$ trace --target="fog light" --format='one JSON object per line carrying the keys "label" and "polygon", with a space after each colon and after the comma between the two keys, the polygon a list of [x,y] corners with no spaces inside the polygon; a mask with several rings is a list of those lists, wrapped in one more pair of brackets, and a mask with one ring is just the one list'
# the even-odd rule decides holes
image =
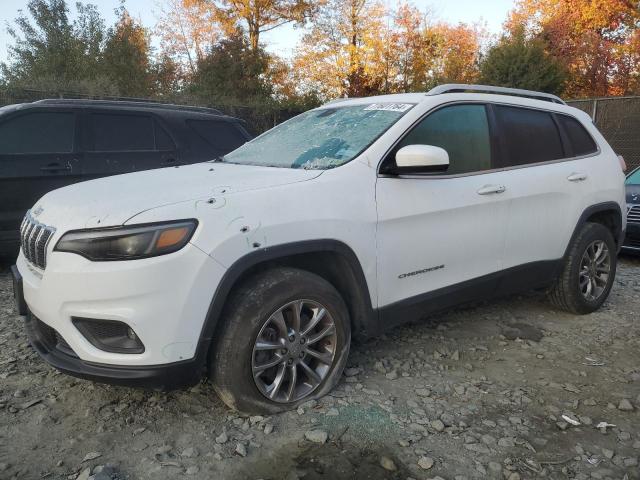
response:
{"label": "fog light", "polygon": [[134,330],[129,326],[123,322],[111,320],[104,320],[73,317],[72,321],[75,326],[92,345],[101,350],[112,353],[139,354],[145,351],[144,346]]}
{"label": "fog light", "polygon": [[127,337],[131,340],[136,340],[137,338],[137,337],[134,331],[130,328],[128,328],[127,331]]}

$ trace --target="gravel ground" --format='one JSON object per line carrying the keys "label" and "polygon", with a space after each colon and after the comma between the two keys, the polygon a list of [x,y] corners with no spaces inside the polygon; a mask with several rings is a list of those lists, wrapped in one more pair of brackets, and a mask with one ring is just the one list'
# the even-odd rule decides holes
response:
{"label": "gravel ground", "polygon": [[555,311],[537,294],[513,297],[441,315],[424,322],[395,329],[385,336],[353,346],[347,370],[337,389],[329,396],[289,413],[268,417],[242,417],[224,407],[206,382],[187,391],[157,393],[102,385],[67,377],[43,363],[28,345],[20,318],[13,309],[9,272],[0,273],[0,479],[150,479],[197,478],[270,479],[457,479],[490,478],[515,480],[529,478],[640,478],[640,259],[623,258],[611,297],[599,312],[582,318]]}

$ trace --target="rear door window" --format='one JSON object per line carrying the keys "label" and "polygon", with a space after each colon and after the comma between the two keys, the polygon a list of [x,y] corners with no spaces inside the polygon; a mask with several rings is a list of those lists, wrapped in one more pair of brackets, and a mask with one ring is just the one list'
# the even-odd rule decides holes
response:
{"label": "rear door window", "polygon": [[0,154],[30,154],[53,153],[68,153],[73,151],[75,128],[75,114],[71,112],[34,112],[17,116],[0,123]]}
{"label": "rear door window", "polygon": [[91,134],[91,151],[144,151],[155,150],[154,129],[154,122],[152,116],[140,115],[101,113],[90,113],[89,118],[89,126]]}
{"label": "rear door window", "polygon": [[577,120],[567,115],[557,115],[558,120],[565,132],[567,136],[572,149],[573,156],[581,156],[591,154],[597,152],[597,145],[591,136],[582,124]]}
{"label": "rear door window", "polygon": [[480,104],[471,105],[455,105],[442,108],[430,114],[416,125],[401,141],[394,150],[394,155],[401,148],[408,145],[429,145],[443,148],[449,155],[450,164],[446,172],[440,172],[448,175],[484,171],[492,168],[492,162],[491,145],[488,120],[485,106]]}
{"label": "rear door window", "polygon": [[216,151],[229,152],[234,150],[248,141],[243,133],[233,123],[224,121],[214,120],[187,120],[187,125],[202,139],[211,147]]}
{"label": "rear door window", "polygon": [[517,166],[550,161],[561,159],[565,157],[561,136],[551,113],[539,110],[507,106],[497,105],[494,108],[505,152],[505,166]]}

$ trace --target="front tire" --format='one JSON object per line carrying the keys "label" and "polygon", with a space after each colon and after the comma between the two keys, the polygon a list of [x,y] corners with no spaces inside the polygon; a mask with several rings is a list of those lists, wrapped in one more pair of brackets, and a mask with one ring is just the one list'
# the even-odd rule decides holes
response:
{"label": "front tire", "polygon": [[601,224],[593,223],[586,223],[571,245],[561,273],[549,292],[549,298],[556,307],[575,314],[588,314],[598,309],[607,299],[614,281],[617,265],[617,247],[611,232]]}
{"label": "front tire", "polygon": [[348,310],[341,296],[333,286],[321,277],[309,272],[292,268],[276,268],[255,275],[241,284],[230,298],[221,319],[223,326],[211,356],[210,374],[215,390],[227,405],[242,412],[271,414],[295,408],[300,404],[327,394],[339,380],[347,360],[350,342],[350,326]]}

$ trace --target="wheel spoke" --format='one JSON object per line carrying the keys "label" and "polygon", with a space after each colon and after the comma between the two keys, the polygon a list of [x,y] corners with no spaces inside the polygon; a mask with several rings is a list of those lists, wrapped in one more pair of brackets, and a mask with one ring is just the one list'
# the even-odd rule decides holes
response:
{"label": "wheel spoke", "polygon": [[608,278],[602,278],[601,276],[597,275],[593,277],[596,283],[600,283],[601,285],[606,286],[608,281]]}
{"label": "wheel spoke", "polygon": [[591,298],[592,294],[593,286],[592,280],[590,277],[586,286],[587,287],[586,289],[585,296],[588,296],[586,297]]}
{"label": "wheel spoke", "polygon": [[282,337],[287,337],[289,333],[284,317],[282,310],[280,310],[273,315],[272,314],[271,320],[276,326],[278,328],[279,332]]}
{"label": "wheel spoke", "polygon": [[271,342],[259,339],[256,343],[255,346],[255,350],[258,351],[262,351],[279,349],[284,348],[282,344],[278,342]]}
{"label": "wheel spoke", "polygon": [[606,254],[608,253],[607,249],[604,243],[600,243],[596,244],[597,249],[596,254],[594,260],[596,264],[600,264],[606,258]]}
{"label": "wheel spoke", "polygon": [[276,397],[283,383],[287,367],[284,363],[280,365],[272,386],[269,391],[269,396],[272,400]]}
{"label": "wheel spoke", "polygon": [[314,350],[310,349],[306,349],[308,350],[306,351],[307,355],[314,358],[327,365],[331,365],[333,357],[333,353],[331,352],[318,352]]}
{"label": "wheel spoke", "polygon": [[296,335],[299,333],[301,328],[301,318],[303,303],[302,301],[297,301],[292,304],[291,307],[292,316],[291,321],[291,327]]}
{"label": "wheel spoke", "polygon": [[290,376],[290,382],[286,398],[287,401],[291,401],[294,397],[297,380],[297,365],[294,364],[289,367]]}
{"label": "wheel spoke", "polygon": [[304,331],[301,335],[308,335],[318,324],[324,317],[327,311],[321,307],[314,310],[314,314],[310,320]]}
{"label": "wheel spoke", "polygon": [[310,381],[315,385],[319,384],[322,380],[322,379],[315,370],[314,370],[308,365],[303,361],[298,364],[302,367]]}
{"label": "wheel spoke", "polygon": [[253,369],[254,376],[258,376],[263,372],[268,369],[276,366],[283,363],[284,359],[277,355],[272,360],[264,364],[255,366],[254,364]]}
{"label": "wheel spoke", "polygon": [[315,335],[308,338],[307,340],[307,344],[310,345],[316,343],[320,340],[334,333],[335,332],[335,328],[334,324],[330,324],[321,331]]}

